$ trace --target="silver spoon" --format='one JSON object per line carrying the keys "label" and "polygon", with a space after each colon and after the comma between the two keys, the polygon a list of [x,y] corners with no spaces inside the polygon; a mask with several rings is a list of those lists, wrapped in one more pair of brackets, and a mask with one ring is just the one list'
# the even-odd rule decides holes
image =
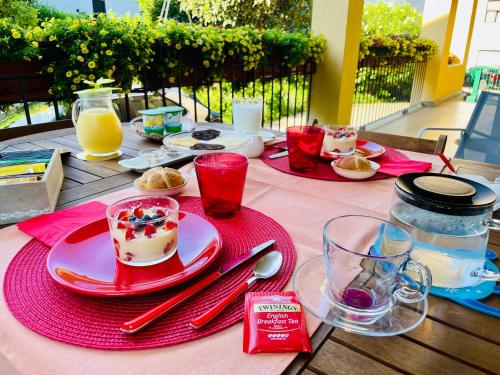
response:
{"label": "silver spoon", "polygon": [[277,251],[272,251],[265,255],[257,261],[254,267],[254,276],[243,282],[234,289],[231,293],[209,310],[190,322],[190,326],[196,329],[203,327],[205,325],[220,313],[241,294],[246,291],[251,284],[257,280],[270,278],[276,274],[280,270],[283,261],[283,257],[281,253]]}

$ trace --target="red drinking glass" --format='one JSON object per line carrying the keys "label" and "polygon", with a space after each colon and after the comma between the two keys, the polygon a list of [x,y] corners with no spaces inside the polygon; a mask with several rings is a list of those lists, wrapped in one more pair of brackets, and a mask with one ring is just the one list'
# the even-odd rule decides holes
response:
{"label": "red drinking glass", "polygon": [[204,210],[207,215],[215,217],[224,217],[231,216],[240,210],[248,165],[248,158],[242,155],[234,153],[208,153],[195,157],[194,163]]}
{"label": "red drinking glass", "polygon": [[325,134],[325,130],[316,126],[293,126],[287,128],[286,134],[288,149],[288,155],[290,167],[293,170],[299,171],[301,172],[316,169]]}

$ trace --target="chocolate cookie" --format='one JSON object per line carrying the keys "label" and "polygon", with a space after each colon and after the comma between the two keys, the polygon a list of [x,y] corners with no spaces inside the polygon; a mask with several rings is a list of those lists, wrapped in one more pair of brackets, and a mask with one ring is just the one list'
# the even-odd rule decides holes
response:
{"label": "chocolate cookie", "polygon": [[209,130],[197,131],[193,132],[192,134],[192,138],[205,141],[211,140],[216,138],[220,135],[220,131],[213,129],[207,129]]}
{"label": "chocolate cookie", "polygon": [[221,150],[225,148],[225,146],[224,145],[216,144],[199,143],[190,147],[190,149],[195,150]]}

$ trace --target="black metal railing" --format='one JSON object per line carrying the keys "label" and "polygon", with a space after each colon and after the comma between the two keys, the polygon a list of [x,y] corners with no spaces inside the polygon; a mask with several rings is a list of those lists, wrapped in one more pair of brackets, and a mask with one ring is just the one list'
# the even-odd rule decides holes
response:
{"label": "black metal railing", "polygon": [[404,114],[421,105],[424,80],[427,63],[426,61],[418,62],[402,57],[384,58],[370,57],[363,60],[358,64],[354,100],[351,117],[351,124],[361,128],[399,113]]}
{"label": "black metal railing", "polygon": [[29,106],[29,102],[50,102],[54,106],[55,120],[61,120],[57,99],[52,95],[48,91],[52,82],[52,76],[43,75],[34,73],[13,74],[7,75],[0,75],[0,83],[1,87],[0,98],[0,105],[22,104],[28,126],[32,124],[31,112]]}
{"label": "black metal railing", "polygon": [[[177,104],[185,108],[194,121],[232,123],[232,97],[263,97],[262,127],[282,130],[291,125],[306,124],[309,116],[311,79],[315,71],[315,64],[311,62],[297,67],[290,67],[278,61],[250,71],[244,71],[242,64],[229,64],[224,66],[224,74],[216,80],[205,77],[200,66],[192,65],[189,74],[181,73],[181,69],[175,72],[175,82],[143,74],[141,87],[134,88],[131,93],[116,97],[115,106],[122,121],[129,121],[137,115],[137,110],[153,106]],[[48,93],[51,77],[29,74],[14,75],[0,76],[0,80],[16,82],[9,95],[0,95],[0,104],[10,104],[21,103],[24,109],[27,124],[33,123],[29,103],[34,102],[50,102],[54,107],[56,121],[61,118],[58,100]],[[27,83],[36,79],[45,81],[45,89],[38,88],[35,93]]]}

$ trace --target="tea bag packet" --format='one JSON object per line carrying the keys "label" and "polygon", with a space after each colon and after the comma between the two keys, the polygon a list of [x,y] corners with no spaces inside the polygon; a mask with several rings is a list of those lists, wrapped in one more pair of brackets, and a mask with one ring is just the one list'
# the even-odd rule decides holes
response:
{"label": "tea bag packet", "polygon": [[245,306],[243,348],[244,353],[273,353],[296,352],[311,352],[310,339],[307,332],[306,324],[303,309],[294,292],[248,292],[245,298]]}

